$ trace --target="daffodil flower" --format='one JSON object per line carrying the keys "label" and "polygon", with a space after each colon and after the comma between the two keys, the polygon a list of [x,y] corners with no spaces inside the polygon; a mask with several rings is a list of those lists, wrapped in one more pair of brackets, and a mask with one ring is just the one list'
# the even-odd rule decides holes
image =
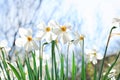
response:
{"label": "daffodil flower", "polygon": [[38,49],[38,47],[35,41],[35,38],[32,37],[32,31],[29,27],[29,29],[20,28],[19,30],[20,38],[16,39],[15,43],[16,45],[16,46],[20,47],[24,47],[26,51],[29,51]]}
{"label": "daffodil flower", "polygon": [[84,39],[84,35],[80,34],[77,32],[75,34],[75,38],[73,42],[75,45],[79,43],[80,41]]}
{"label": "daffodil flower", "polygon": [[89,59],[94,65],[97,64],[97,60],[100,60],[104,57],[94,49],[92,50],[87,50],[87,53],[86,53]]}
{"label": "daffodil flower", "polygon": [[53,31],[54,31],[55,34],[57,34],[59,40],[59,37],[65,45],[66,43],[71,41],[72,40],[71,37],[71,33],[70,35],[71,29],[71,25],[70,24],[67,24],[63,25],[56,25]]}
{"label": "daffodil flower", "polygon": [[44,40],[45,38],[46,42],[49,42],[47,43],[52,42],[50,41],[55,40],[57,36],[53,33],[53,28],[54,22],[49,21],[51,22],[47,23],[49,24],[47,25],[46,26],[44,22],[40,23],[37,27],[38,27],[39,31],[37,34],[37,37]]}

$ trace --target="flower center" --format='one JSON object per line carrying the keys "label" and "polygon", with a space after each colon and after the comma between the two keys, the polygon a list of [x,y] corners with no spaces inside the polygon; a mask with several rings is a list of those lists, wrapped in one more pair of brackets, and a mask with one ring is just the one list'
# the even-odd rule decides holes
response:
{"label": "flower center", "polygon": [[62,26],[61,29],[63,32],[66,32],[66,28],[67,30],[66,26]]}
{"label": "flower center", "polygon": [[46,32],[48,32],[52,29],[50,27],[46,27],[45,31],[46,29]]}
{"label": "flower center", "polygon": [[32,37],[30,36],[28,36],[27,39],[29,42],[32,41]]}
{"label": "flower center", "polygon": [[96,56],[96,53],[94,51],[93,55]]}
{"label": "flower center", "polygon": [[82,35],[80,35],[79,39],[82,40],[84,40],[84,36]]}

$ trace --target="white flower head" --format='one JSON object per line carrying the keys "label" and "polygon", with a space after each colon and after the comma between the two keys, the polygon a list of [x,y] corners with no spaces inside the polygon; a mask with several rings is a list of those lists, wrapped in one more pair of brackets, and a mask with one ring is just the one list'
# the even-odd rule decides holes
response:
{"label": "white flower head", "polygon": [[15,43],[16,45],[16,46],[20,47],[24,47],[26,51],[29,51],[38,49],[38,47],[35,41],[35,40],[32,36],[32,31],[29,27],[29,29],[20,28],[19,30],[20,38],[16,39]]}
{"label": "white flower head", "polygon": [[51,21],[47,24],[49,25],[45,25],[45,23],[44,22],[40,23],[37,27],[38,27],[39,31],[37,35],[39,35],[36,37],[41,38],[44,40],[45,38],[46,42],[50,43],[48,42],[52,42],[50,41],[55,40],[57,36],[53,33],[53,29],[55,22]]}
{"label": "white flower head", "polygon": [[94,65],[97,64],[97,60],[101,60],[103,57],[101,54],[96,51],[96,49],[91,49],[93,50],[87,50],[87,52],[86,53],[89,59]]}
{"label": "white flower head", "polygon": [[73,42],[75,45],[79,43],[80,41],[84,39],[84,35],[80,34],[77,32],[75,32],[75,40]]}
{"label": "white flower head", "polygon": [[57,25],[54,29],[54,33],[57,34],[58,38],[62,39],[62,41],[65,45],[68,41],[69,43],[72,39],[71,38],[71,33],[70,35],[71,29],[71,25],[67,23],[68,24],[61,25]]}

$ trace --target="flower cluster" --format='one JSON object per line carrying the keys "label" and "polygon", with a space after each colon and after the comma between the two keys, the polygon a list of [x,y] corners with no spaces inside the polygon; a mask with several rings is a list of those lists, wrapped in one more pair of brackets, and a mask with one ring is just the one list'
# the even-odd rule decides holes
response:
{"label": "flower cluster", "polygon": [[[80,44],[83,39],[84,41],[84,35],[78,33],[77,31],[73,33],[72,30],[72,26],[68,23],[67,23],[63,25],[61,25],[54,21],[50,21],[47,26],[44,22],[42,22],[37,26],[38,30],[38,32],[36,34],[35,39],[32,34],[32,30],[31,29],[27,29],[21,28],[19,30],[20,38],[16,39],[16,46],[20,47],[24,47],[25,50],[29,52],[30,51],[39,49],[38,44],[37,46],[37,41],[44,41],[48,43],[49,43],[54,40],[58,41],[56,42],[61,42],[63,44],[71,43],[71,42],[75,45],[79,44],[79,42]],[[85,53],[88,53],[90,61],[94,62],[92,63],[95,64],[97,63],[97,59],[102,59],[102,56],[98,54],[97,54],[95,50],[91,51],[93,52],[89,52],[89,51]]]}

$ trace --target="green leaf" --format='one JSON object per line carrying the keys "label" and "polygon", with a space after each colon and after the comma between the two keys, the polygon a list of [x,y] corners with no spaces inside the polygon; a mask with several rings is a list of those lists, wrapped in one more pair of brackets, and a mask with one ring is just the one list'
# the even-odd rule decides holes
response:
{"label": "green leaf", "polygon": [[62,54],[61,54],[60,58],[61,64],[60,75],[60,79],[63,80],[64,80],[64,58]]}
{"label": "green leaf", "polygon": [[76,77],[76,69],[75,58],[74,53],[73,51],[72,62],[72,80],[77,80],[75,79]]}
{"label": "green leaf", "polygon": [[35,80],[34,73],[30,65],[30,63],[29,59],[30,58],[26,59],[26,64],[28,72],[29,80]]}
{"label": "green leaf", "polygon": [[51,80],[50,77],[48,66],[47,61],[45,67],[46,72],[46,76],[47,80]]}
{"label": "green leaf", "polygon": [[5,71],[5,72],[7,75],[7,79],[10,80],[11,80],[10,75],[8,68],[8,66],[5,59],[4,51],[2,50],[5,48],[2,48],[0,49],[2,53],[2,59],[3,67]]}
{"label": "green leaf", "polygon": [[8,64],[14,73],[18,80],[21,80],[21,77],[19,73],[16,69],[12,64],[8,63]]}
{"label": "green leaf", "polygon": [[17,61],[16,61],[18,69],[20,73],[23,80],[25,80],[25,74],[22,63],[21,62],[19,56]]}
{"label": "green leaf", "polygon": [[38,80],[37,77],[38,79],[37,74],[37,69],[35,56],[35,52],[32,52],[33,63],[35,76],[37,80]]}
{"label": "green leaf", "polygon": [[97,78],[97,72],[96,65],[93,67],[95,67],[94,70],[94,80],[98,79]]}
{"label": "green leaf", "polygon": [[40,56],[40,68],[39,66],[40,70],[40,80],[42,80],[42,56]]}

